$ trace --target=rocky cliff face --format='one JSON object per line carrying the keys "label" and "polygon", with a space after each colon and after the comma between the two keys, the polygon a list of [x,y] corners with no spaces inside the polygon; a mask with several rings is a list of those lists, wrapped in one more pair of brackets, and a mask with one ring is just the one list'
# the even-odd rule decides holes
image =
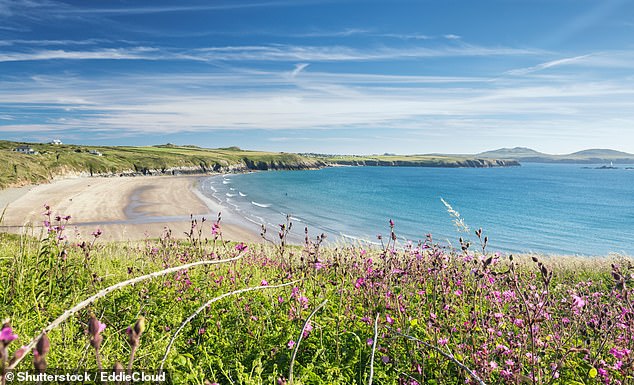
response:
{"label": "rocky cliff face", "polygon": [[433,167],[456,168],[464,167],[469,168],[479,168],[502,167],[520,166],[520,162],[513,160],[481,159],[470,159],[446,161],[439,161],[395,160],[381,160],[367,159],[365,160],[342,160],[332,164],[334,165],[367,166],[409,167]]}

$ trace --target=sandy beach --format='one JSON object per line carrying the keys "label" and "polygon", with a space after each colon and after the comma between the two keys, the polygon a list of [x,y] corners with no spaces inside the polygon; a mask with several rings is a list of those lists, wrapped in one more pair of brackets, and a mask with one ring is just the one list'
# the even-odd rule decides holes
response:
{"label": "sandy beach", "polygon": [[[71,215],[66,234],[71,238],[87,239],[98,228],[102,230],[104,240],[124,241],[160,237],[166,228],[172,229],[172,237],[183,238],[191,227],[190,215],[207,218],[209,223],[217,218],[218,212],[222,210],[223,219],[228,219],[229,213],[223,210],[217,203],[205,198],[194,189],[200,177],[184,176],[149,176],[145,177],[87,178],[65,179],[46,184],[1,190],[0,195],[1,210],[6,208],[0,230],[16,233],[26,233],[39,236],[42,231],[44,204],[50,205],[54,215]],[[256,242],[260,240],[259,234],[255,228],[249,229],[233,224],[235,220],[230,224],[221,222],[224,239]],[[211,237],[209,225],[205,235]]]}

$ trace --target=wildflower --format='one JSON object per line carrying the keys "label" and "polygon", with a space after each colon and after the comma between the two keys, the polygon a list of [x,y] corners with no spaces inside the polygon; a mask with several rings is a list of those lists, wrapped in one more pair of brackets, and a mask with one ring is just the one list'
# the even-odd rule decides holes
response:
{"label": "wildflower", "polygon": [[498,368],[498,364],[494,361],[490,361],[489,363],[489,367],[490,366],[492,370],[494,370]]}
{"label": "wildflower", "polygon": [[365,280],[362,278],[358,278],[355,283],[355,288],[357,288],[357,289],[361,287],[362,286],[364,286]]}
{"label": "wildflower", "polygon": [[249,247],[242,242],[241,242],[235,246],[235,249],[239,252],[246,252],[246,251],[248,248]]}
{"label": "wildflower", "polygon": [[212,231],[211,229],[212,235],[219,235],[220,231],[220,225],[217,223],[213,223],[212,226]]}
{"label": "wildflower", "polygon": [[313,329],[313,327],[311,323],[309,322],[304,329],[303,334],[303,338],[307,338],[310,333]]}
{"label": "wildflower", "polygon": [[95,238],[97,238],[102,235],[102,230],[98,228],[96,230],[91,233]]}
{"label": "wildflower", "polygon": [[389,221],[390,228],[393,228],[394,226],[395,225],[393,220],[391,218]]}
{"label": "wildflower", "polygon": [[501,372],[500,370],[500,374],[504,379],[508,380],[512,379],[513,375],[513,374],[510,370],[504,369]]}
{"label": "wildflower", "polygon": [[280,304],[284,302],[284,298],[280,296],[278,296],[278,303],[280,303]]}
{"label": "wildflower", "polygon": [[438,340],[438,344],[441,346],[446,346],[448,343],[448,339],[446,338],[442,338]]}
{"label": "wildflower", "polygon": [[366,344],[369,346],[372,346],[374,342],[375,341],[371,338],[369,338],[366,340]]}
{"label": "wildflower", "polygon": [[394,321],[390,316],[389,314],[386,314],[386,322],[391,325],[395,322]]}
{"label": "wildflower", "polygon": [[615,348],[611,348],[609,351],[609,353],[613,355],[616,359],[620,359],[624,358],[630,354],[631,352],[630,350],[626,348],[620,349]]}
{"label": "wildflower", "polygon": [[267,282],[264,278],[261,282],[261,286],[267,286],[269,285],[268,280]]}
{"label": "wildflower", "polygon": [[5,345],[18,338],[18,335],[14,333],[13,332],[12,328],[9,326],[5,326],[0,332],[0,343],[1,341]]}
{"label": "wildflower", "polygon": [[290,340],[287,345],[288,347],[288,349],[292,349],[295,345],[295,341],[294,340]]}
{"label": "wildflower", "polygon": [[572,295],[573,302],[572,306],[573,308],[573,312],[577,315],[579,314],[581,310],[585,305],[585,300],[579,296],[575,295]]}
{"label": "wildflower", "polygon": [[198,330],[198,334],[201,335],[205,334],[206,329],[205,328],[201,328]]}
{"label": "wildflower", "polygon": [[391,359],[387,356],[382,356],[382,358],[381,359],[384,364],[387,364],[390,360]]}

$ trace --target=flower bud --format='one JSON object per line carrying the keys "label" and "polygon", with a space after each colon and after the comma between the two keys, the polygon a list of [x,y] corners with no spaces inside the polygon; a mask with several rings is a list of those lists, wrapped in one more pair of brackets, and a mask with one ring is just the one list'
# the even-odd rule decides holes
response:
{"label": "flower bud", "polygon": [[137,334],[140,338],[140,335],[144,332],[145,328],[145,317],[142,316],[141,315],[135,324],[134,329],[135,334]]}

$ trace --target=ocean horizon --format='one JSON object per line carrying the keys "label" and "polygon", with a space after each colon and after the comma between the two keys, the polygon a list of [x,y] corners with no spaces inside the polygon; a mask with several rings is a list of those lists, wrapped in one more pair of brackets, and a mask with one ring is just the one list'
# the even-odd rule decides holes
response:
{"label": "ocean horizon", "polygon": [[[478,248],[474,231],[481,227],[489,240],[488,250],[512,253],[537,253],[559,255],[606,255],[612,253],[634,255],[634,198],[634,170],[621,166],[617,169],[596,169],[599,165],[526,163],[521,167],[486,168],[346,167],[301,171],[275,171],[244,174],[228,174],[206,178],[199,184],[202,193],[220,203],[224,210],[234,212],[255,230],[263,222],[274,236],[288,214],[293,222],[292,241],[303,242],[305,226],[312,238],[323,232],[328,235],[329,242],[347,241],[379,242],[378,235],[389,235],[389,219],[395,221],[395,232],[401,242],[425,240],[427,234],[431,234],[435,242],[457,246],[459,237],[471,240],[473,247]],[[470,231],[457,227],[442,199],[459,212]]]}

